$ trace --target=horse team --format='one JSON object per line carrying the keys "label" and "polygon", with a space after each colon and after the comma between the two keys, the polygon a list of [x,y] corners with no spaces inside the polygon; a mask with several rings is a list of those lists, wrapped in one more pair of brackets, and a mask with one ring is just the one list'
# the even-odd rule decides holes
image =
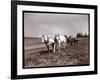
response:
{"label": "horse team", "polygon": [[52,46],[52,49],[55,54],[56,50],[58,50],[58,52],[61,52],[61,48],[65,48],[64,49],[68,46],[66,45],[71,45],[78,44],[79,43],[79,39],[75,37],[67,37],[66,35],[62,35],[58,34],[53,37],[55,38],[51,38],[45,35],[42,35],[41,38],[42,42],[46,45],[47,48],[49,53],[50,53],[50,46]]}

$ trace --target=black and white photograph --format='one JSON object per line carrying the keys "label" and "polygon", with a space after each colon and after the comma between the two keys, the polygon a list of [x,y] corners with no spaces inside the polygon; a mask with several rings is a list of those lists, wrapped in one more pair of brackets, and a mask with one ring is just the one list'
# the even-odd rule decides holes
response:
{"label": "black and white photograph", "polygon": [[97,74],[97,6],[95,5],[88,5],[82,4],[84,5],[74,4],[54,3],[39,2],[29,1],[11,1],[11,77],[12,79],[33,78],[52,77],[65,76],[80,75]]}
{"label": "black and white photograph", "polygon": [[25,11],[23,12],[24,18],[24,39],[24,62],[24,68],[33,68],[42,67],[59,66],[65,66],[78,65],[76,66],[84,65],[88,65],[90,64],[89,59],[90,55],[89,50],[89,26],[89,14],[81,14],[61,13],[45,13],[29,12]]}

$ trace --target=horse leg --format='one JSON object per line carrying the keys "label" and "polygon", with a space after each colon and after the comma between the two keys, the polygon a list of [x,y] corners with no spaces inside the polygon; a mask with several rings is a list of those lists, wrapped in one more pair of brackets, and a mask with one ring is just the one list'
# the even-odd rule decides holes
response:
{"label": "horse leg", "polygon": [[49,47],[50,46],[46,44],[49,54],[50,52]]}
{"label": "horse leg", "polygon": [[62,48],[65,48],[65,45],[63,41],[62,44]]}
{"label": "horse leg", "polygon": [[55,43],[53,46],[53,51],[55,54]]}
{"label": "horse leg", "polygon": [[50,52],[49,45],[47,47],[48,49],[49,54]]}
{"label": "horse leg", "polygon": [[67,45],[65,41],[64,44],[64,49],[65,49]]}
{"label": "horse leg", "polygon": [[58,45],[59,52],[60,54],[60,44],[61,46],[60,42]]}
{"label": "horse leg", "polygon": [[58,44],[56,42],[55,47],[55,51],[58,50]]}
{"label": "horse leg", "polygon": [[55,44],[53,42],[52,47],[52,49],[55,54]]}

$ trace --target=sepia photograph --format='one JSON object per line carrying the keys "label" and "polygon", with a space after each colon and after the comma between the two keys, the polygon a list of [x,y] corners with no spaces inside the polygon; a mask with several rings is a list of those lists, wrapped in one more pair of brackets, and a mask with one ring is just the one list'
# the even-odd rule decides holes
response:
{"label": "sepia photograph", "polygon": [[24,48],[23,55],[23,68],[33,68],[50,67],[55,67],[74,66],[80,66],[89,65],[90,63],[89,43],[89,29],[90,25],[89,16],[91,15],[87,14],[69,13],[64,13],[46,12],[23,11],[23,20],[24,38],[23,37],[24,44],[23,42]]}
{"label": "sepia photograph", "polygon": [[11,52],[11,79],[18,79],[35,78],[50,77],[67,76],[84,75],[93,74],[97,74],[97,6],[95,5],[88,5],[82,4],[84,5],[74,4],[54,3],[27,1],[18,1],[14,0],[16,1],[11,1]]}

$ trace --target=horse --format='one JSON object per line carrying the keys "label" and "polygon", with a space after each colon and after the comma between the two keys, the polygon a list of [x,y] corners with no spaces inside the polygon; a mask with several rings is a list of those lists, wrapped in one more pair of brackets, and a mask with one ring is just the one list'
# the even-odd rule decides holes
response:
{"label": "horse", "polygon": [[78,44],[79,43],[79,39],[74,37],[73,40],[74,44]]}
{"label": "horse", "polygon": [[53,38],[49,38],[48,36],[44,35],[41,36],[42,41],[46,46],[48,50],[49,54],[50,52],[50,46],[51,44],[54,54],[55,52],[55,42]]}
{"label": "horse", "polygon": [[75,37],[68,37],[67,40],[67,44],[73,45],[74,44],[78,44],[79,43],[79,39]]}
{"label": "horse", "polygon": [[67,47],[66,46],[66,37],[63,35],[61,35],[57,34],[57,36],[56,34],[54,38],[56,46],[57,47],[59,52],[61,52],[61,50],[60,50],[62,45],[63,48]]}

